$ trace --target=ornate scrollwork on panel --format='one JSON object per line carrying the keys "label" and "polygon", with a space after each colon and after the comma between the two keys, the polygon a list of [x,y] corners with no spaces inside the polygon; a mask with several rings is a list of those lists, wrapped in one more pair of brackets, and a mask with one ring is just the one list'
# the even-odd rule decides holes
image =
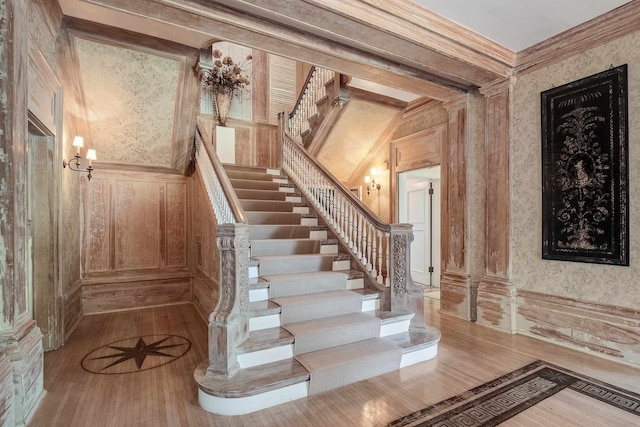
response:
{"label": "ornate scrollwork on panel", "polygon": [[239,247],[236,254],[239,257],[238,262],[238,271],[243,272],[239,280],[240,311],[242,315],[249,313],[249,291],[248,274],[244,274],[249,270],[249,250],[250,246],[249,241],[246,237],[240,240]]}
{"label": "ornate scrollwork on panel", "polygon": [[407,258],[408,254],[407,251],[408,243],[407,239],[408,235],[393,235],[393,270],[392,285],[395,293],[401,295],[405,294],[407,291]]}
{"label": "ornate scrollwork on panel", "polygon": [[221,270],[220,275],[221,280],[220,283],[219,301],[212,315],[213,320],[217,323],[225,323],[229,317],[233,308],[235,296],[235,255],[233,251],[228,248],[223,250],[222,240],[229,240],[229,238],[219,238],[220,255],[220,266]]}

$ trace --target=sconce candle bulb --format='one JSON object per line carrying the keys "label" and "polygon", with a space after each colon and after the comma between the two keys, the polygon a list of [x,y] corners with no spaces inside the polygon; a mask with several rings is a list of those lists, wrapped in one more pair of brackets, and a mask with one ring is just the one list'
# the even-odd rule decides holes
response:
{"label": "sconce candle bulb", "polygon": [[69,167],[72,171],[79,172],[88,172],[87,180],[91,180],[93,168],[92,165],[93,160],[96,160],[96,149],[88,149],[86,157],[89,161],[88,167],[84,170],[80,169],[80,162],[81,158],[80,154],[80,150],[84,145],[83,137],[79,136],[76,136],[73,141],[72,145],[76,148],[76,153],[74,157],[75,161],[71,160],[68,162],[65,160],[63,160],[63,168]]}
{"label": "sconce candle bulb", "polygon": [[370,193],[370,190],[374,190],[380,191],[381,187],[381,185],[375,181],[375,175],[377,174],[377,170],[373,167],[371,170],[371,176],[365,176],[365,182],[367,185],[367,195],[371,194]]}

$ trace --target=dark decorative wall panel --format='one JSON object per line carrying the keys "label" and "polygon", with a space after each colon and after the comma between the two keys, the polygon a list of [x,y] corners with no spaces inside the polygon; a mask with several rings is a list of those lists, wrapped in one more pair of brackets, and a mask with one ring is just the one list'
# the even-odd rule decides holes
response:
{"label": "dark decorative wall panel", "polygon": [[544,259],[587,262],[620,265],[629,265],[628,183],[627,80],[627,66],[623,65],[541,93],[542,123],[543,211],[542,249]]}

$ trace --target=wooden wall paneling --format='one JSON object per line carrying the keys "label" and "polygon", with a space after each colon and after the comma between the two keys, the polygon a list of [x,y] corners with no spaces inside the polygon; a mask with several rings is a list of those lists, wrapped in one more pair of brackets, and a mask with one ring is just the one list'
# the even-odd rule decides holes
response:
{"label": "wooden wall paneling", "polygon": [[166,183],[165,205],[166,255],[166,267],[187,267],[187,208],[188,204],[187,197],[187,183]]}
{"label": "wooden wall paneling", "polygon": [[82,289],[83,310],[84,314],[91,314],[114,311],[191,302],[191,275],[187,274],[180,277],[170,278],[154,277],[154,275],[148,275],[148,279],[129,281],[114,281],[110,283],[92,284],[85,284]]}
{"label": "wooden wall paneling", "polygon": [[235,129],[235,153],[236,159],[235,163],[239,165],[254,166],[255,164],[255,144],[253,140],[252,129],[249,127],[242,127],[236,126]]}
{"label": "wooden wall paneling", "polygon": [[209,316],[215,309],[219,296],[219,287],[218,282],[198,271],[193,277],[192,301],[198,313],[204,322],[208,323]]}
{"label": "wooden wall paneling", "polygon": [[113,245],[111,229],[113,224],[112,219],[112,211],[111,182],[108,178],[94,177],[91,182],[87,187],[88,192],[86,205],[85,224],[86,229],[84,243],[86,263],[84,270],[87,273],[108,271],[112,269],[112,253],[111,248]]}
{"label": "wooden wall paneling", "polygon": [[0,274],[0,345],[11,362],[12,383],[2,380],[0,394],[6,396],[12,394],[14,406],[13,419],[8,421],[9,425],[23,425],[28,421],[27,416],[35,406],[43,391],[42,383],[43,363],[42,335],[34,320],[30,319],[30,295],[27,270],[29,264],[27,260],[28,225],[27,221],[28,193],[27,177],[28,157],[28,83],[29,43],[27,1],[0,2],[0,72],[3,77],[0,81],[0,144],[3,159],[0,163],[0,186],[3,190],[0,199]]}
{"label": "wooden wall paneling", "polygon": [[519,289],[517,293],[517,317],[518,333],[556,342],[590,353],[633,365],[640,365],[640,314],[638,310],[563,297]]}
{"label": "wooden wall paneling", "polygon": [[5,350],[0,349],[0,425],[5,426],[10,426],[15,424],[15,414],[14,391],[12,366]]}
{"label": "wooden wall paneling", "polygon": [[127,270],[147,268],[160,268],[160,247],[161,243],[160,220],[161,201],[160,186],[159,182],[154,182],[123,180],[116,180],[114,187],[115,214],[114,218],[115,232],[115,270]]}
{"label": "wooden wall paneling", "polygon": [[278,160],[276,157],[276,147],[280,147],[277,143],[275,130],[272,128],[260,127],[255,129],[255,142],[256,164],[257,166],[266,167],[276,167],[278,164]]}
{"label": "wooden wall paneling", "polygon": [[270,90],[269,65],[269,54],[261,50],[253,49],[252,56],[252,79],[251,86],[253,93],[252,100],[253,122],[262,123],[269,123]]}
{"label": "wooden wall paneling", "polygon": [[64,324],[65,342],[75,329],[83,315],[82,300],[82,283],[79,279],[74,285],[67,290],[64,296]]}
{"label": "wooden wall paneling", "polygon": [[515,332],[515,290],[510,281],[509,261],[510,199],[509,168],[509,94],[510,80],[506,79],[481,89],[481,93],[486,97],[485,174],[486,189],[485,200],[485,229],[484,274],[478,286],[477,297],[477,323],[511,332]]}
{"label": "wooden wall paneling", "polygon": [[471,316],[471,309],[470,278],[467,271],[466,246],[467,223],[466,200],[467,183],[466,178],[467,171],[468,105],[468,94],[456,98],[443,104],[444,108],[449,112],[448,137],[442,151],[441,186],[442,184],[441,241],[442,267],[441,288],[441,311],[469,320]]}

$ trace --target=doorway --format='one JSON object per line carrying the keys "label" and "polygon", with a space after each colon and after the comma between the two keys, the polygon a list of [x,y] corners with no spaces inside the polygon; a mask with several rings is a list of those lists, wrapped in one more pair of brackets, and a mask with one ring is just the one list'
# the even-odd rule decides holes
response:
{"label": "doorway", "polygon": [[62,300],[61,293],[58,289],[57,240],[58,219],[55,210],[57,205],[55,201],[57,194],[54,166],[55,152],[55,137],[34,117],[30,115],[29,126],[27,187],[28,199],[27,210],[28,224],[27,253],[28,295],[31,307],[29,311],[43,334],[43,347],[45,351],[57,348],[62,344]]}
{"label": "doorway", "polygon": [[441,271],[440,230],[440,166],[432,167],[403,172],[398,175],[398,218],[401,223],[409,223],[413,225],[414,240],[411,245],[411,273],[413,281],[427,287],[439,288]]}

